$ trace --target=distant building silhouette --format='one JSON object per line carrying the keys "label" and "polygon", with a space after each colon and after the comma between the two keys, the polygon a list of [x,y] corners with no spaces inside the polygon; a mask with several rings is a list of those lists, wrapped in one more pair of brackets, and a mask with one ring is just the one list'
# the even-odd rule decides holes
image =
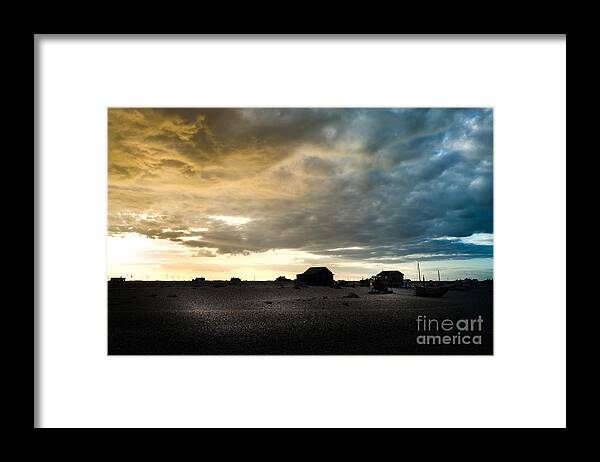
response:
{"label": "distant building silhouette", "polygon": [[242,282],[240,278],[234,277],[233,276],[230,280],[231,283],[240,283]]}
{"label": "distant building silhouette", "polygon": [[305,272],[301,274],[297,274],[297,280],[300,282],[311,285],[321,285],[326,286],[333,285],[334,281],[332,272],[328,268],[324,267],[309,267]]}
{"label": "distant building silhouette", "polygon": [[126,280],[124,277],[111,277],[108,283],[110,287],[111,286],[120,286],[125,284]]}
{"label": "distant building silhouette", "polygon": [[382,271],[376,275],[385,283],[391,287],[402,287],[404,283],[404,274],[397,270],[393,270],[391,271]]}
{"label": "distant building silhouette", "polygon": [[286,282],[291,281],[291,280],[284,276],[281,276],[277,277],[275,281],[278,282]]}
{"label": "distant building silhouette", "polygon": [[203,283],[205,282],[205,278],[203,277],[197,277],[191,280],[193,281],[191,282],[196,283]]}

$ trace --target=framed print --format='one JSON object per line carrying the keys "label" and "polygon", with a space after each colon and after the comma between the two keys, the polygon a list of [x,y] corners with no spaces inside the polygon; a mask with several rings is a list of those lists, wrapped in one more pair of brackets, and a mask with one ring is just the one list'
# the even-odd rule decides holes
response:
{"label": "framed print", "polygon": [[34,35],[34,422],[35,428],[566,428],[566,285],[560,274],[566,274],[566,36],[441,35],[304,36],[300,35],[40,35]]}

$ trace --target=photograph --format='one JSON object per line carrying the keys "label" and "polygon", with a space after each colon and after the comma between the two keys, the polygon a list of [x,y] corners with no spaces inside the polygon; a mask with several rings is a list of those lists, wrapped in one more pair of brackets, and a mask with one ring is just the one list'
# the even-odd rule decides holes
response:
{"label": "photograph", "polygon": [[108,166],[106,256],[108,355],[493,355],[494,285],[493,107],[107,107]]}

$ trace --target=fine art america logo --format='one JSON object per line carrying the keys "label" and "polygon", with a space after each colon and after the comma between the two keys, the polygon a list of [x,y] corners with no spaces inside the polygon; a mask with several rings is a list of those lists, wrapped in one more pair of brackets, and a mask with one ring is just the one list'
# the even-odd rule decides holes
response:
{"label": "fine art america logo", "polygon": [[460,319],[456,321],[448,318],[442,319],[431,318],[420,314],[417,318],[417,328],[418,334],[416,340],[417,344],[426,345],[461,345],[476,344],[481,345],[482,341],[482,334],[483,320],[481,315],[474,319]]}

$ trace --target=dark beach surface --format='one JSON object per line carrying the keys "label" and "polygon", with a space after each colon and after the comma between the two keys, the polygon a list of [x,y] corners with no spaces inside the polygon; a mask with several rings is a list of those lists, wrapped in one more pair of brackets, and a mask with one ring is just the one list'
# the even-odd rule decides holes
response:
{"label": "dark beach surface", "polygon": [[[261,282],[224,283],[144,282],[128,281],[121,286],[108,288],[108,354],[113,355],[254,355],[258,354],[295,355],[488,355],[493,353],[493,286],[491,282],[480,283],[466,291],[450,291],[441,298],[416,297],[412,289],[393,289],[394,293],[378,295],[368,294],[368,287],[349,287],[337,288],[306,286],[298,287],[291,283]],[[423,331],[424,322],[430,320],[429,331]],[[474,344],[477,336],[482,344]],[[459,329],[467,325],[469,330]]]}

